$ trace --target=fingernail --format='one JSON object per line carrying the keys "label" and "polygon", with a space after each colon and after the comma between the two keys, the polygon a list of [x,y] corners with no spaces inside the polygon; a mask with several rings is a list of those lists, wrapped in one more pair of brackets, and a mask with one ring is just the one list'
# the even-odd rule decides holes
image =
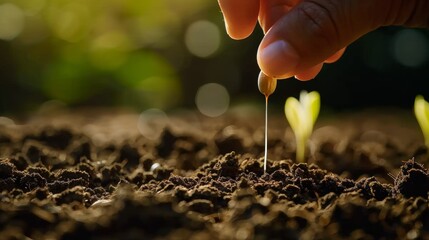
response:
{"label": "fingernail", "polygon": [[293,72],[299,61],[299,57],[295,49],[291,45],[286,42],[282,40],[278,40],[274,42],[263,48],[258,51],[258,55],[257,57],[258,63],[264,73],[272,77],[279,78],[288,78],[294,76],[296,73]]}

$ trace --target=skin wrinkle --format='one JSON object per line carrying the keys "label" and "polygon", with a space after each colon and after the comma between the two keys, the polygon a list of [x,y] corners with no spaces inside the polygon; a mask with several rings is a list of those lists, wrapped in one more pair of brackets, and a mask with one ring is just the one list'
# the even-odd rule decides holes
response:
{"label": "skin wrinkle", "polygon": [[[417,4],[416,1],[410,0],[401,0],[400,8],[398,9],[397,18],[398,19],[394,20],[394,25],[399,25],[410,26],[414,26],[406,23],[412,16],[414,10]],[[413,16],[418,18],[420,16]]]}
{"label": "skin wrinkle", "polygon": [[[400,24],[404,24],[406,22],[402,20],[403,16],[403,14],[400,14],[403,12],[399,11],[398,11],[396,15],[396,18],[400,20],[394,20],[395,23],[396,21]],[[398,0],[400,1],[400,5],[399,9],[405,9],[406,6],[404,6],[405,2],[404,4],[404,0]]]}
{"label": "skin wrinkle", "polygon": [[[425,23],[424,27],[429,28],[429,15],[426,20],[426,25]],[[429,6],[426,6],[425,9],[429,9]],[[426,2],[426,5],[429,5],[429,2]]]}
{"label": "skin wrinkle", "polygon": [[389,4],[388,6],[388,10],[386,15],[384,21],[381,22],[384,23],[385,23],[389,21],[389,18],[392,13],[393,4]]}
{"label": "skin wrinkle", "polygon": [[413,22],[414,17],[415,19],[415,14],[417,13],[417,9],[419,1],[418,2],[417,4],[416,1],[412,1],[415,3],[413,4],[414,6],[411,11],[410,15],[408,17],[405,22],[405,25],[409,25],[411,26]]}
{"label": "skin wrinkle", "polygon": [[426,21],[422,21],[423,27],[428,28],[429,28],[429,14],[426,12],[429,12],[429,1],[421,1],[423,5],[420,9],[421,9],[421,14],[424,14],[426,17]]}
{"label": "skin wrinkle", "polygon": [[429,7],[429,1],[425,0],[393,0],[392,7],[390,12],[389,17],[381,26],[396,25],[401,25],[409,27],[429,27],[429,13],[428,15]]}
{"label": "skin wrinkle", "polygon": [[[391,0],[348,0],[349,6],[349,13],[346,19],[350,22],[348,26],[354,29],[346,29],[350,31],[343,36],[346,37],[347,41],[346,45],[362,36],[367,32],[377,29],[382,21],[379,16],[380,16],[380,11],[385,8],[384,2]],[[362,16],[364,16],[366,20],[362,20]],[[377,3],[380,4],[382,5],[377,5]]]}
{"label": "skin wrinkle", "polygon": [[[267,4],[268,0],[261,0],[260,2],[259,15],[258,20],[262,29],[263,29],[264,33],[266,33],[281,17],[289,11],[296,5],[298,1],[294,0],[285,2],[284,0],[278,0],[274,2],[276,3],[270,3],[269,6]],[[267,21],[268,18],[271,21]],[[274,9],[276,10],[271,10]]]}
{"label": "skin wrinkle", "polygon": [[397,7],[392,10],[393,12],[391,14],[391,19],[389,19],[388,24],[389,25],[393,25],[397,24],[397,23],[401,17],[401,10],[403,7],[404,0],[395,0],[394,3],[396,3],[395,7]]}
{"label": "skin wrinkle", "polygon": [[[420,27],[428,27],[429,25],[428,23],[429,19],[429,15],[427,11],[429,11],[429,5],[428,1],[424,0],[419,0],[421,1],[413,1],[415,2],[414,7],[405,23],[405,24],[409,26]],[[426,15],[427,17],[427,21],[422,21],[421,23],[418,21],[421,15]],[[424,17],[421,18],[424,19]]]}
{"label": "skin wrinkle", "polygon": [[[344,2],[347,3],[344,5],[343,10],[344,11],[343,16],[352,16],[353,4],[352,6],[353,1],[349,0]],[[345,17],[345,24],[344,22],[343,26],[355,26],[352,24],[352,20],[354,20],[350,17]],[[347,45],[346,43],[344,47],[347,47]]]}
{"label": "skin wrinkle", "polygon": [[[427,12],[426,13],[426,21],[423,26],[423,27],[428,28],[429,28],[429,14],[427,14]],[[423,8],[422,9],[426,9],[426,10],[427,11],[429,11],[429,1],[424,1],[423,6]],[[423,10],[422,11],[424,12],[425,10]]]}
{"label": "skin wrinkle", "polygon": [[[328,46],[334,46],[331,35],[335,36],[334,40],[337,44],[339,40],[338,38],[339,34],[335,28],[333,23],[329,17],[327,18],[328,13],[319,14],[321,13],[313,14],[312,11],[319,12],[319,6],[313,2],[309,1],[302,4],[297,10],[313,23],[313,29],[311,30],[314,36],[319,39],[323,39],[324,44],[321,45]],[[329,19],[327,23],[324,18]],[[330,56],[325,56],[328,57]]]}
{"label": "skin wrinkle", "polygon": [[[388,26],[393,24],[394,23],[394,19],[398,18],[397,16],[399,11],[396,9],[399,9],[397,2],[399,1],[392,0],[394,1],[390,1],[389,7],[385,18],[383,19],[385,20],[380,23],[375,22],[377,23],[373,26],[376,28],[379,26]],[[376,10],[377,9],[381,9],[382,7],[377,6]],[[381,1],[381,6],[383,6],[384,1]]]}
{"label": "skin wrinkle", "polygon": [[402,14],[403,16],[401,9],[404,9],[404,1],[402,0],[396,0],[395,2],[397,3],[395,11],[393,14],[394,17],[392,19],[390,23],[392,25],[399,25],[403,24],[402,19]]}
{"label": "skin wrinkle", "polygon": [[[382,11],[380,12],[385,13],[384,16],[381,16],[381,14],[376,14],[373,16],[379,16],[379,18],[375,17],[372,20],[371,29],[375,29],[382,25],[384,24],[382,23],[387,23],[391,17],[390,16],[392,13],[393,3],[392,5],[390,0],[388,5],[387,3],[387,11]],[[375,9],[381,9],[383,8],[378,5],[376,5]],[[386,6],[386,5],[382,3],[381,1],[381,6]],[[380,2],[378,3],[379,4],[380,4]]]}
{"label": "skin wrinkle", "polygon": [[333,10],[316,0],[311,0],[308,2],[310,2],[318,6],[322,9],[323,9],[326,16],[330,19],[330,23],[329,26],[332,26],[333,30],[332,32],[334,33],[335,37],[334,39],[337,41],[336,45],[339,46],[341,41],[340,29],[332,14],[334,12],[339,13],[338,6],[334,3],[331,1],[329,1],[331,8],[337,8],[338,12]]}

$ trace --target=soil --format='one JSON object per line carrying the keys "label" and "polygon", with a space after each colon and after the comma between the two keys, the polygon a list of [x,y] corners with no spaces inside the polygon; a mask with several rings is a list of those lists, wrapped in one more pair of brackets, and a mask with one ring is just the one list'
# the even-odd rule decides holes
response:
{"label": "soil", "polygon": [[191,112],[170,114],[167,126],[160,126],[161,122],[141,123],[159,135],[154,140],[142,135],[137,128],[138,115],[133,113],[89,110],[77,112],[61,112],[37,114],[21,125],[3,123],[0,128],[0,239],[429,239],[429,176],[427,168],[428,152],[411,113],[382,114],[376,111],[325,117],[320,120],[312,137],[306,164],[294,162],[294,140],[283,116],[270,116],[269,148],[267,172],[263,171],[263,113],[252,113],[255,118],[249,121],[249,112],[238,110],[222,118],[208,119]]}

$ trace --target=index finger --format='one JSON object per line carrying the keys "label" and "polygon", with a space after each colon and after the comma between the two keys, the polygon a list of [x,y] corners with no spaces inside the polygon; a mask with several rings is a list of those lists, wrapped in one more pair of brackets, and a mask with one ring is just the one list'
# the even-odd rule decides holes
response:
{"label": "index finger", "polygon": [[253,31],[256,25],[258,19],[259,7],[259,0],[218,0],[219,5],[224,16],[226,29],[229,36],[234,39],[243,39],[249,36]]}

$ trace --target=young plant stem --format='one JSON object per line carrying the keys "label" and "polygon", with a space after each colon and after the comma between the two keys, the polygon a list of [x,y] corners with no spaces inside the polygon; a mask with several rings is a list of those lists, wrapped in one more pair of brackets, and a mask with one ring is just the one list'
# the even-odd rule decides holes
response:
{"label": "young plant stem", "polygon": [[305,138],[296,137],[296,158],[297,162],[304,162],[306,146]]}
{"label": "young plant stem", "polygon": [[268,95],[265,95],[265,128],[264,151],[264,173],[266,172],[267,158],[267,152],[268,134]]}
{"label": "young plant stem", "polygon": [[265,134],[264,147],[265,151],[264,156],[264,174],[266,171],[267,160],[267,156],[268,128],[268,99],[271,94],[275,91],[277,83],[277,79],[269,77],[266,75],[261,71],[258,77],[258,88],[261,93],[265,96]]}

